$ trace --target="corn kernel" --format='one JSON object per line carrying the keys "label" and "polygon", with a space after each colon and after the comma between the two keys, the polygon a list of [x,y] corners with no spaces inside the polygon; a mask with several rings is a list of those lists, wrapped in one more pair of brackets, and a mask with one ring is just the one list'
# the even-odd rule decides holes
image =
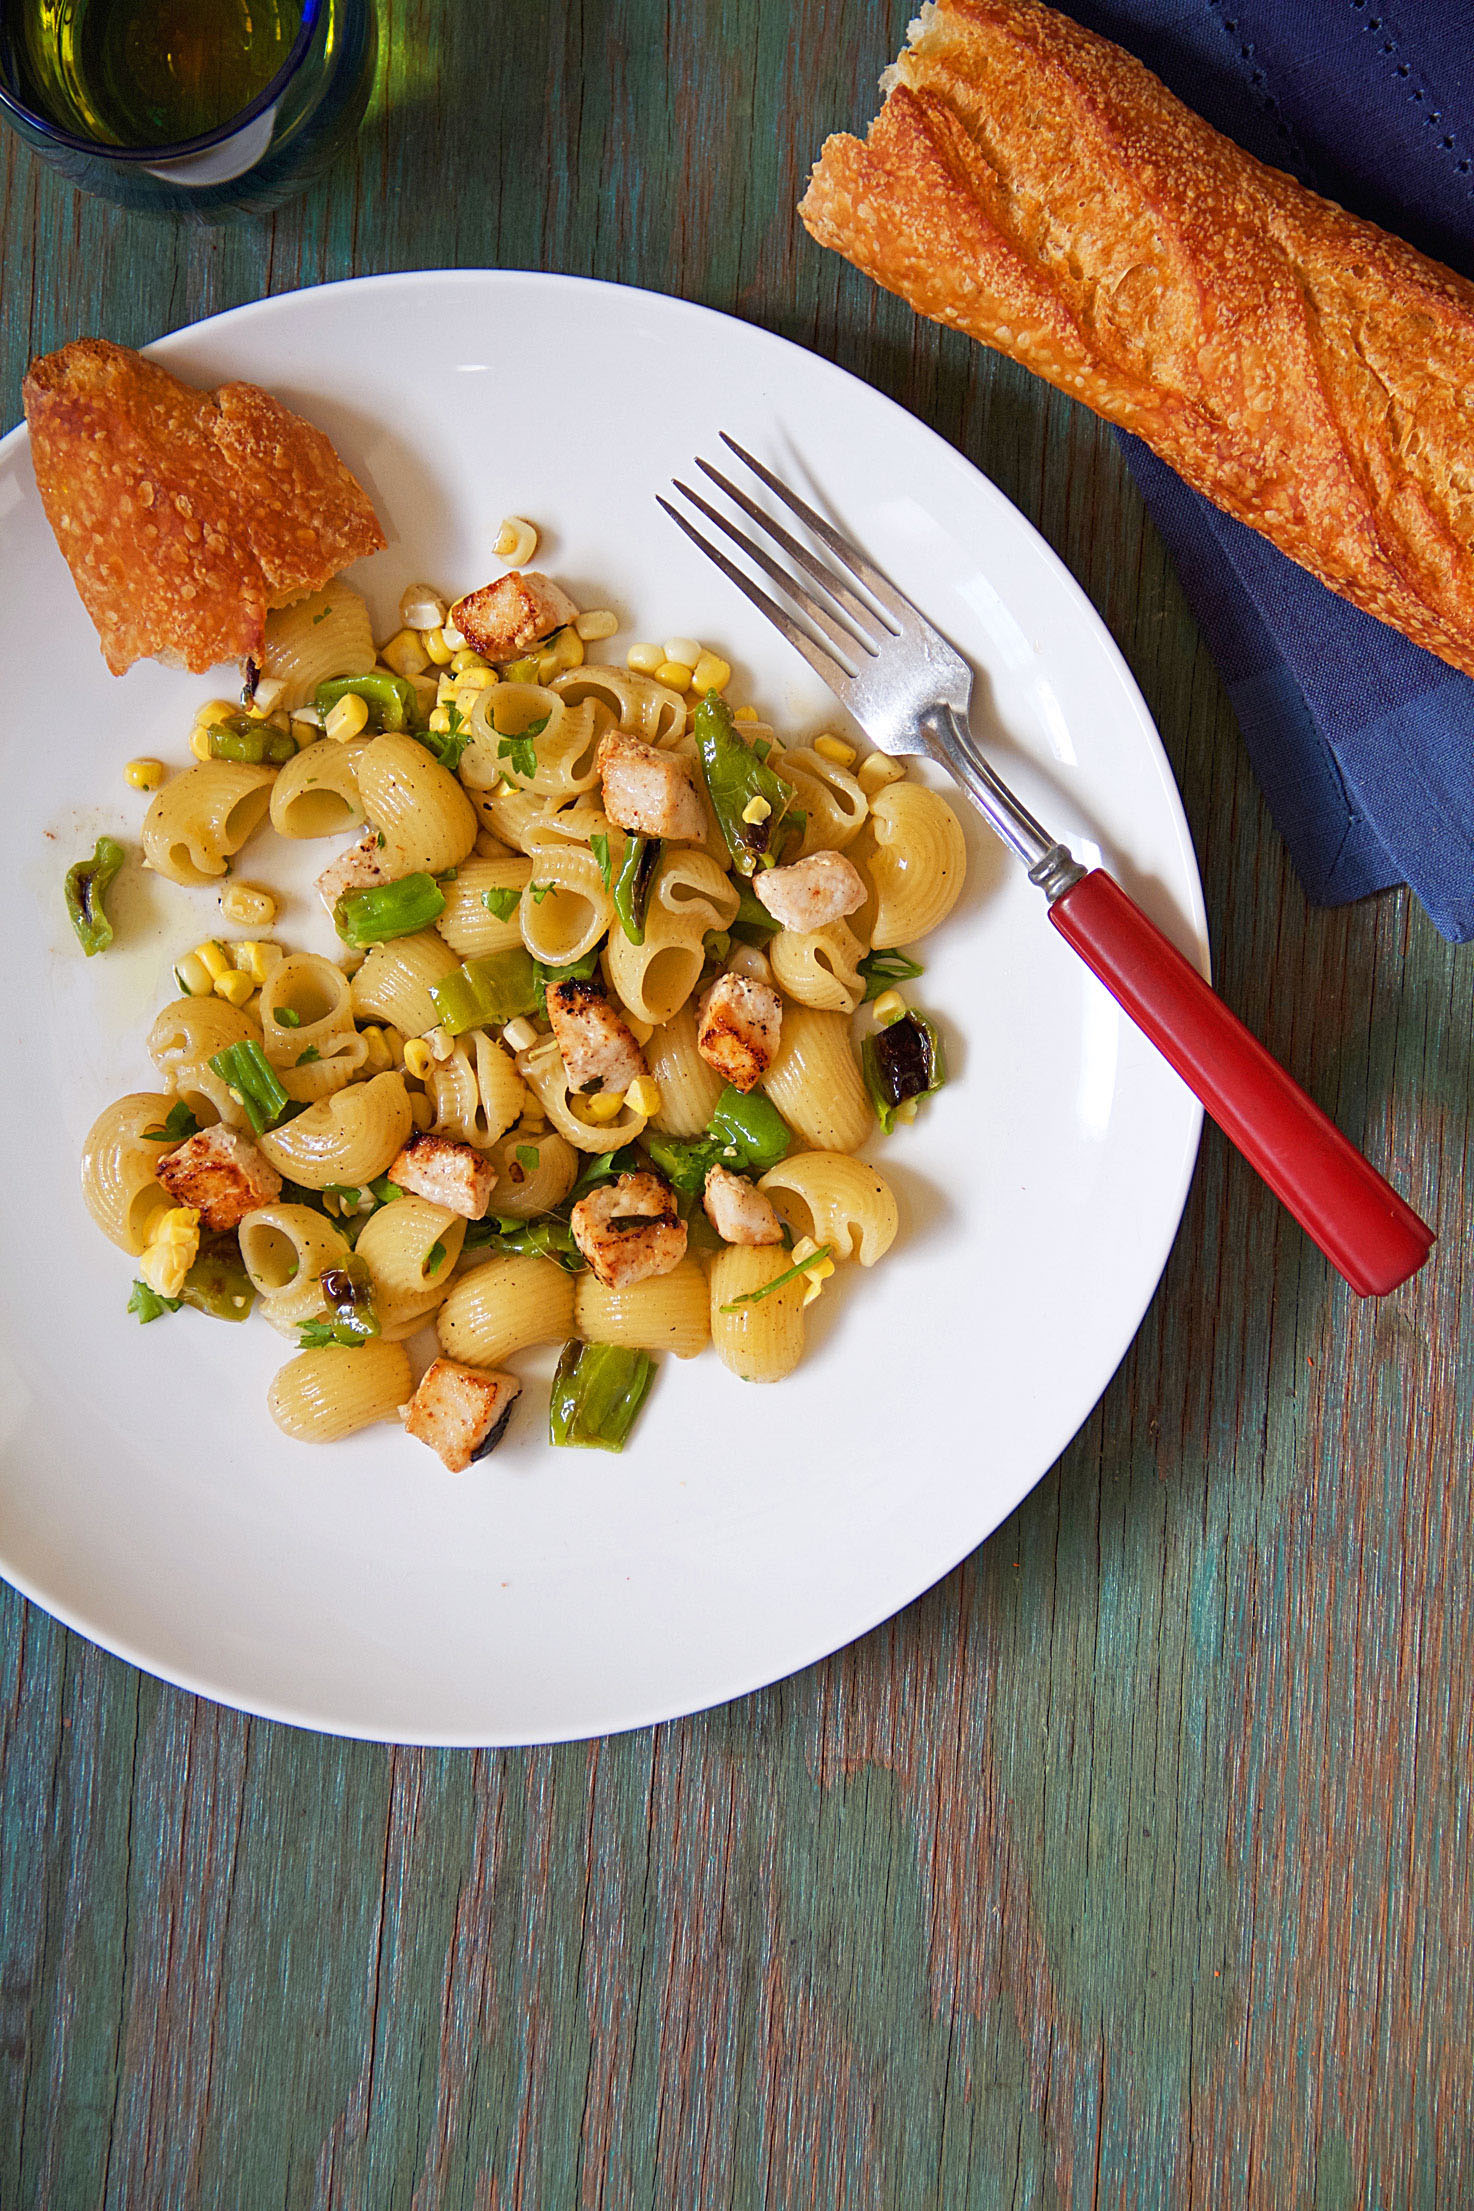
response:
{"label": "corn kernel", "polygon": [[461,675],[470,670],[489,670],[494,677],[494,671],[490,671],[490,664],[482,655],[468,647],[461,647],[454,652],[450,665],[453,674]]}
{"label": "corn kernel", "polygon": [[415,629],[406,626],[379,649],[379,659],[401,677],[409,678],[423,673],[429,663],[429,655]]}
{"label": "corn kernel", "polygon": [[435,1117],[435,1109],[431,1099],[421,1091],[410,1095],[409,1101],[412,1123],[416,1131],[423,1132],[430,1128]]}
{"label": "corn kernel", "polygon": [[734,720],[740,722],[756,722],[759,718],[757,708],[750,706],[742,706],[734,710]]}
{"label": "corn kernel", "polygon": [[360,1031],[366,1046],[364,1072],[369,1075],[392,1071],[403,1063],[404,1040],[398,1031],[391,1027],[372,1024]]}
{"label": "corn kernel", "polygon": [[416,695],[415,713],[417,719],[427,717],[439,700],[439,673],[432,669],[425,674],[408,679]]}
{"label": "corn kernel", "polygon": [[722,692],[733,677],[730,664],[721,657],[704,651],[698,658],[692,669],[692,687],[702,694],[712,690]]}
{"label": "corn kernel", "polygon": [[232,969],[232,961],[217,940],[206,940],[194,948],[194,955],[211,976],[213,982]]}
{"label": "corn kernel", "polygon": [[222,912],[230,922],[243,926],[270,926],[277,917],[279,906],[276,897],[264,888],[243,882],[233,882],[223,891],[221,899]]}
{"label": "corn kernel", "polygon": [[919,1101],[915,1098],[908,1098],[894,1109],[893,1120],[909,1125],[916,1121]]}
{"label": "corn kernel", "polygon": [[659,1110],[661,1102],[660,1088],[655,1079],[647,1074],[636,1079],[626,1093],[625,1101],[634,1112],[649,1118]]}
{"label": "corn kernel", "polygon": [[458,684],[458,680],[454,673],[448,670],[437,676],[434,705],[444,705],[450,703],[454,698]]}
{"label": "corn kernel", "polygon": [[126,764],[124,772],[127,784],[133,789],[146,791],[155,789],[164,781],[166,771],[162,760],[148,756],[142,756],[131,760]]}
{"label": "corn kernel", "polygon": [[233,719],[240,711],[239,705],[231,701],[218,698],[208,702],[196,712],[195,720],[198,725],[207,728]]}
{"label": "corn kernel", "polygon": [[815,740],[813,748],[818,755],[845,769],[853,767],[857,757],[856,748],[834,735],[824,735]]}
{"label": "corn kernel", "polygon": [[256,682],[252,697],[252,709],[262,715],[271,715],[279,708],[287,690],[286,680],[278,676],[259,676]]}
{"label": "corn kernel", "polygon": [[461,669],[454,683],[454,694],[458,700],[463,694],[473,697],[481,691],[495,686],[498,681],[497,671],[484,664]]}
{"label": "corn kernel", "polygon": [[300,750],[323,735],[323,717],[315,707],[304,707],[292,710],[289,718],[292,732]]}
{"label": "corn kernel", "polygon": [[877,1018],[883,1025],[888,1025],[902,1017],[906,1010],[906,1003],[902,995],[898,990],[891,988],[880,994],[874,1002],[874,1011]]}
{"label": "corn kernel", "polygon": [[454,622],[454,608],[451,615],[441,626],[444,642],[450,647],[452,654],[467,648],[468,641]]}
{"label": "corn kernel", "polygon": [[666,657],[661,647],[652,643],[636,643],[629,647],[626,654],[626,665],[634,672],[653,676],[663,664]]}
{"label": "corn kernel", "polygon": [[421,582],[409,585],[402,595],[399,607],[400,620],[410,631],[420,631],[441,626],[446,618],[447,609],[444,600],[430,587]]}
{"label": "corn kernel", "polygon": [[616,615],[608,609],[597,609],[581,613],[573,625],[580,639],[586,643],[601,642],[616,634],[619,624]]}
{"label": "corn kernel", "polygon": [[742,817],[743,821],[755,825],[765,822],[771,817],[771,803],[760,795],[755,795],[743,810]]}
{"label": "corn kernel", "polygon": [[690,688],[693,670],[689,664],[666,659],[654,672],[656,681],[675,691],[683,692]]}
{"label": "corn kernel", "polygon": [[539,536],[531,523],[518,515],[504,518],[493,546],[495,556],[514,568],[524,567],[536,554]]}
{"label": "corn kernel", "polygon": [[214,994],[236,1008],[242,1008],[254,994],[256,986],[249,974],[234,969],[215,980]]}
{"label": "corn kernel", "polygon": [[215,977],[194,952],[190,952],[174,966],[174,974],[176,982],[181,992],[188,996],[197,997],[212,995]]}
{"label": "corn kernel", "polygon": [[578,634],[576,624],[568,624],[558,632],[552,646],[552,651],[560,670],[570,670],[582,665],[586,657],[583,641]]}
{"label": "corn kernel", "polygon": [[406,1041],[404,1048],[404,1063],[407,1071],[422,1081],[427,1078],[434,1063],[431,1049],[424,1039],[417,1037]]}
{"label": "corn kernel", "polygon": [[654,1024],[645,1021],[627,1008],[621,1008],[625,1023],[638,1044],[643,1048],[654,1034]]}
{"label": "corn kernel", "polygon": [[437,1062],[444,1063],[453,1057],[455,1050],[455,1039],[443,1024],[438,1024],[424,1034],[423,1040],[429,1048],[433,1059]]}
{"label": "corn kernel", "polygon": [[140,1277],[160,1297],[177,1298],[198,1252],[200,1215],[196,1208],[183,1206],[170,1208],[158,1215],[152,1223],[147,1246],[140,1259]]}
{"label": "corn kernel", "polygon": [[435,707],[429,717],[428,727],[433,734],[448,734],[451,729],[449,703]]}
{"label": "corn kernel", "polygon": [[507,1023],[503,1031],[503,1040],[514,1053],[526,1050],[537,1041],[538,1032],[531,1022],[524,1017],[516,1017]]}
{"label": "corn kernel", "polygon": [[692,666],[703,657],[703,648],[697,640],[683,636],[666,639],[664,646],[664,656],[667,661],[681,663]]}
{"label": "corn kernel", "polygon": [[907,771],[901,763],[878,751],[870,753],[861,763],[857,772],[857,780],[867,797],[873,796],[880,790],[904,778]]}
{"label": "corn kernel", "polygon": [[518,1124],[518,1132],[533,1135],[546,1130],[547,1126],[546,1116],[536,1104],[529,1102],[524,1108]]}
{"label": "corn kernel", "polygon": [[600,1125],[608,1124],[618,1118],[625,1106],[625,1094],[617,1092],[595,1094],[580,1101],[584,1116],[587,1120]]}
{"label": "corn kernel", "polygon": [[336,742],[345,742],[356,736],[365,728],[368,718],[368,709],[365,701],[359,694],[350,692],[343,695],[328,712],[324,725],[326,737]]}
{"label": "corn kernel", "polygon": [[249,976],[256,985],[264,985],[286,956],[280,944],[267,940],[241,940],[231,947],[237,969]]}
{"label": "corn kernel", "polygon": [[195,758],[202,762],[207,762],[214,757],[209,726],[199,722],[192,731],[190,739],[190,749]]}
{"label": "corn kernel", "polygon": [[454,650],[446,640],[443,626],[437,626],[420,633],[420,642],[429,660],[439,667],[449,666],[454,656]]}

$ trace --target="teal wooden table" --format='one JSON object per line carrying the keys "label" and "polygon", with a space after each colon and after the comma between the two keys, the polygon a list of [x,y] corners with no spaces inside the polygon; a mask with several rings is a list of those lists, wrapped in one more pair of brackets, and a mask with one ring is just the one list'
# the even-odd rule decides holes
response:
{"label": "teal wooden table", "polygon": [[309,196],[263,225],[193,232],[82,201],[7,137],[0,152],[3,414],[12,424],[27,356],[85,331],[135,343],[264,292],[376,270],[453,263],[547,267],[662,288],[771,325],[893,393],[987,470],[1065,556],[1122,644],[1158,720],[1195,830],[1224,994],[1443,1232],[1432,1266],[1385,1304],[1358,1304],[1210,1130],[1177,1247],[1137,1342],[1080,1437],[994,1540],[907,1613],[828,1663],[725,1710],[604,1743],[509,1754],[387,1752],[252,1721],[158,1685],[0,1591],[0,2203],[6,2211],[528,2211],[1087,2206],[1451,2211],[1474,2200],[1471,2004],[1471,1301],[1461,1195],[1470,1138],[1470,955],[1446,947],[1404,893],[1329,915],[1307,909],[1250,778],[1220,685],[1107,431],[1011,366],[919,322],[806,241],[791,211],[824,130],[865,120],[908,7],[823,0],[550,1],[386,0],[380,86],[357,153]]}

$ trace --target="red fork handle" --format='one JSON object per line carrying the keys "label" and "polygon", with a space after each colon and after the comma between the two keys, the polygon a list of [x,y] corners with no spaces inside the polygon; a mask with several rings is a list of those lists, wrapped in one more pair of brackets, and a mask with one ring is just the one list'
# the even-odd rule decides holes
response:
{"label": "red fork handle", "polygon": [[1360,1296],[1387,1294],[1425,1264],[1435,1234],[1310,1099],[1110,876],[1097,868],[1053,901],[1048,911],[1054,925],[1199,1098],[1207,1111]]}

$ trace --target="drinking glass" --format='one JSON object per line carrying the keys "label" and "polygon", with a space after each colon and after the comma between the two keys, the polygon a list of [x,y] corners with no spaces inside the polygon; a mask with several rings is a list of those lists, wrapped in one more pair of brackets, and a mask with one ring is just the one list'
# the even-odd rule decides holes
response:
{"label": "drinking glass", "polygon": [[209,222],[266,212],[299,189],[331,162],[358,130],[370,93],[378,42],[373,0],[0,0],[0,114],[46,160],[82,189],[130,208],[186,214]]}

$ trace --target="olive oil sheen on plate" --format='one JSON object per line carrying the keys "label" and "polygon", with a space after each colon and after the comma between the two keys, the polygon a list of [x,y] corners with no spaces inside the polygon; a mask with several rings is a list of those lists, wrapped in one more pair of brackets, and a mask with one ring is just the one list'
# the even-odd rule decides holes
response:
{"label": "olive oil sheen on plate", "polygon": [[302,19],[302,0],[1,0],[17,92],[30,106],[64,130],[100,143],[132,148],[173,146],[204,136],[237,117],[268,85],[290,56]]}

